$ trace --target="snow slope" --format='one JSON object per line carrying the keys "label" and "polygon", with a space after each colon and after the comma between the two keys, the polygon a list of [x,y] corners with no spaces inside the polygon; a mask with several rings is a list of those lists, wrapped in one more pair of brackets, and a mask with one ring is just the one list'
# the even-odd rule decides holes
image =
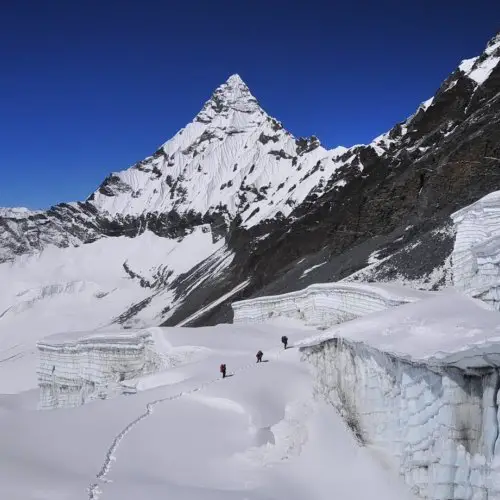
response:
{"label": "snow slope", "polygon": [[458,68],[479,86],[487,80],[493,70],[500,61],[500,34],[497,34],[488,44],[482,56],[476,57],[462,61]]}
{"label": "snow slope", "polygon": [[[129,169],[111,174],[109,185],[92,194],[92,203],[101,211],[114,216],[136,216],[146,212],[168,213],[171,209],[180,214],[191,212],[203,215],[223,208],[225,215],[231,219],[240,214],[244,226],[253,226],[265,219],[274,218],[279,212],[286,216],[315,188],[347,161],[338,158],[348,149],[340,147],[328,152],[315,139],[298,141],[275,119],[266,114],[238,75],[233,75],[218,88],[194,120],[158,149],[155,154]],[[323,166],[318,168],[318,161],[323,161]]]}
{"label": "snow slope", "polygon": [[[278,339],[286,331],[292,344],[312,332],[304,327],[252,326],[225,325],[199,329],[149,329],[156,346],[163,350],[201,348],[208,354],[195,362],[178,365],[135,380],[137,393],[106,400],[97,400],[77,408],[37,411],[38,390],[0,396],[0,496],[12,500],[31,500],[45,498],[131,499],[140,498],[156,499],[175,498],[186,500],[205,499],[298,499],[327,500],[334,490],[344,498],[364,500],[369,496],[386,500],[400,500],[413,498],[369,449],[362,449],[332,407],[313,401],[308,367],[300,361],[297,349],[281,350]],[[49,340],[52,345],[71,345],[76,335],[67,335]],[[100,334],[98,339],[116,342],[119,336],[130,337],[134,332],[119,334]],[[227,363],[230,378],[221,381],[217,366],[223,361]],[[254,355],[259,348],[264,351],[264,363],[256,365]],[[147,387],[153,376],[156,382]]]}
{"label": "snow slope", "polygon": [[161,295],[159,310],[150,308],[145,319],[152,323],[162,321],[161,310],[172,305],[173,297],[168,292],[168,285],[181,275],[222,248],[224,241],[213,242],[210,231],[204,232],[202,225],[180,241],[159,237],[148,230],[135,238],[105,238],[88,245],[66,248],[49,247],[39,254],[22,256],[13,263],[0,264],[0,281],[12,284],[0,290],[0,349],[15,342],[15,337],[22,334],[25,343],[31,330],[33,340],[58,331],[70,331],[90,329],[106,325],[128,307],[157,293]]}
{"label": "snow slope", "polygon": [[[159,324],[172,313],[185,297],[176,297],[173,284],[194,266],[206,261],[198,280],[191,285],[193,291],[204,280],[217,275],[231,263],[233,256],[224,246],[224,240],[214,242],[210,231],[203,225],[181,239],[161,238],[148,230],[134,238],[103,238],[91,244],[66,248],[51,246],[38,254],[21,256],[13,262],[0,264],[0,281],[10,285],[0,288],[0,360],[24,358],[35,381],[34,360],[36,342],[44,336],[58,332],[75,332],[98,329],[117,329],[132,325],[138,327]],[[4,384],[0,363],[0,392]],[[24,378],[18,378],[21,389]]]}
{"label": "snow slope", "polygon": [[402,477],[418,496],[432,500],[457,499],[500,498],[500,447],[498,437],[500,415],[498,411],[500,354],[500,315],[479,301],[449,290],[433,297],[354,320],[299,343],[316,372],[316,391],[328,402],[334,405],[361,441],[372,445],[392,455]]}

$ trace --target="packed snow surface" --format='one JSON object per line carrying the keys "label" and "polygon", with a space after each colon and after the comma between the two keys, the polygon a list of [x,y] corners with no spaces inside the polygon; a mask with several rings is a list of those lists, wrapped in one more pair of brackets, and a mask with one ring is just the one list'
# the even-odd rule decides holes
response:
{"label": "packed snow surface", "polygon": [[302,290],[281,295],[260,297],[241,301],[233,302],[232,306],[234,313],[234,323],[268,322],[271,318],[279,316],[299,319],[310,325],[325,327],[334,324],[339,323],[374,312],[429,297],[433,293],[420,291],[407,287],[389,284],[341,283],[314,284]]}
{"label": "packed snow surface", "polygon": [[[154,373],[125,381],[132,391],[106,400],[99,399],[75,408],[37,411],[38,390],[0,396],[0,497],[15,500],[70,498],[133,500],[137,498],[199,500],[330,499],[333,490],[339,498],[400,500],[413,498],[375,450],[360,447],[349,430],[331,406],[314,400],[308,366],[299,360],[300,354],[293,344],[312,333],[311,329],[289,323],[285,325],[230,325],[196,329],[180,328],[101,333],[97,336],[78,333],[43,339],[39,345],[61,351],[57,370],[64,367],[63,349],[83,352],[91,346],[132,345],[135,339],[149,335],[160,352],[203,350],[203,356],[191,361],[184,360],[174,366],[167,366]],[[279,338],[286,333],[293,347],[283,352]],[[218,370],[220,362],[226,363],[229,377],[222,381]],[[261,348],[264,353],[264,363],[256,364],[254,354]],[[9,365],[12,371],[16,360]]]}
{"label": "packed snow surface", "polygon": [[314,344],[330,338],[337,337],[354,342],[363,343],[380,351],[387,352],[411,361],[444,364],[452,364],[465,368],[484,366],[496,366],[496,352],[500,353],[500,314],[479,300],[473,299],[451,289],[449,289],[419,301],[372,314],[334,327],[324,333],[302,341],[301,346]]}

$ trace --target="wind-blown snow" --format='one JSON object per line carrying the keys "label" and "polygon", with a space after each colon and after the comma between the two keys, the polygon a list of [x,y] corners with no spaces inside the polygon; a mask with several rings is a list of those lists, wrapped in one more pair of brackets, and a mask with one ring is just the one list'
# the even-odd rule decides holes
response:
{"label": "wind-blown snow", "polygon": [[486,81],[489,76],[500,60],[500,57],[490,57],[483,62],[479,64],[468,74],[469,78],[473,79],[479,86]]}
{"label": "wind-blown snow", "polygon": [[434,100],[434,97],[432,97],[428,99],[421,104],[421,108],[425,111],[431,106]]}
{"label": "wind-blown snow", "polygon": [[324,327],[349,320],[364,315],[428,297],[432,293],[419,291],[406,287],[389,284],[330,283],[312,285],[300,291],[274,296],[269,296],[233,302],[232,306],[234,313],[234,323],[255,323],[266,322],[275,317],[284,317],[300,319],[307,324]]}
{"label": "wind-blown snow", "polygon": [[469,59],[463,60],[459,66],[459,68],[463,73],[468,74],[470,73],[478,57],[474,57]]}

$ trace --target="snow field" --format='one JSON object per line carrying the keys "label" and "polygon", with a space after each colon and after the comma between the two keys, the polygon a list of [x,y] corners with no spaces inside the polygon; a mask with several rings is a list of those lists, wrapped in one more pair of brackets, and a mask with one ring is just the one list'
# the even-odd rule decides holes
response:
{"label": "snow field", "polygon": [[[138,312],[141,327],[160,323],[167,313],[162,312],[169,305],[174,307],[174,296],[167,286],[178,276],[212,255],[224,259],[218,269],[231,263],[231,256],[223,253],[223,239],[213,244],[211,232],[204,226],[200,226],[180,241],[159,237],[148,231],[134,238],[121,237],[101,239],[91,244],[65,248],[49,247],[37,255],[26,255],[18,258],[15,262],[0,264],[0,281],[10,285],[0,290],[0,359],[24,351],[26,347],[33,347],[40,338],[58,331],[86,331],[104,327],[109,330],[111,322],[130,307],[153,296],[149,309]],[[151,284],[150,288],[141,286],[140,279],[132,279],[124,269],[123,263],[132,271]],[[155,285],[158,277],[168,275],[156,290]]]}
{"label": "snow field", "polygon": [[[198,348],[207,355],[189,363],[179,364],[158,374],[135,378],[137,394],[105,400],[97,400],[76,408],[66,408],[49,411],[35,411],[37,395],[34,391],[0,397],[0,427],[9,429],[9,434],[2,434],[0,461],[0,495],[12,500],[49,498],[128,499],[136,498],[161,499],[170,497],[184,500],[219,499],[294,499],[308,498],[326,500],[341,479],[352,492],[351,498],[364,499],[368,487],[377,488],[382,498],[393,500],[411,497],[383,478],[385,473],[376,460],[367,456],[360,473],[367,477],[363,489],[354,476],[350,480],[331,473],[316,484],[316,468],[307,465],[318,454],[329,459],[329,467],[345,463],[345,455],[350,449],[350,459],[358,463],[358,445],[341,423],[333,409],[311,399],[311,380],[308,366],[300,361],[298,349],[281,350],[280,336],[287,333],[291,345],[312,334],[310,329],[289,322],[285,325],[225,325],[201,329],[180,328],[147,330],[159,352]],[[222,381],[217,369],[221,361],[227,362],[230,377]],[[71,346],[75,334],[53,338],[52,342]],[[159,376],[155,388],[148,389],[148,382],[140,389],[140,382]],[[107,338],[107,343],[119,333],[101,334],[92,346]],[[255,351],[264,350],[264,364],[255,364]],[[139,332],[126,331],[121,342],[128,342]],[[302,462],[302,454],[308,452],[307,462]],[[318,417],[326,427],[320,430]],[[338,449],[339,439],[344,445]]]}

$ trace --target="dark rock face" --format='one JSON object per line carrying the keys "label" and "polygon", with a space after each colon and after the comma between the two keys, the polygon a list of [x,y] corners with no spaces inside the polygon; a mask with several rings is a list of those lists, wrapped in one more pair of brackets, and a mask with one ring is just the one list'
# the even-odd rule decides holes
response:
{"label": "dark rock face", "polygon": [[[373,270],[361,275],[364,280],[395,280],[420,281],[423,286],[433,289],[443,286],[447,277],[445,273],[433,284],[429,275],[443,264],[452,251],[454,236],[449,215],[455,211],[500,188],[500,64],[482,86],[477,87],[472,80],[456,71],[439,90],[428,110],[420,109],[406,125],[408,131],[402,136],[402,125],[398,124],[387,136],[395,141],[380,157],[372,147],[361,147],[356,152],[358,161],[341,171],[337,171],[328,182],[331,189],[318,198],[312,194],[296,208],[287,221],[266,223],[266,229],[259,227],[246,231],[237,228],[229,237],[229,244],[238,257],[228,289],[250,275],[253,282],[239,295],[243,298],[282,293],[304,288],[313,283],[340,280],[367,266],[368,257],[376,250],[381,261]],[[198,325],[232,321],[229,302],[213,309],[192,323]],[[326,262],[302,279],[303,271],[322,262]],[[257,240],[260,232],[269,232],[269,238]],[[341,188],[333,187],[340,179],[346,182]],[[456,81],[449,91],[450,81]]]}
{"label": "dark rock face", "polygon": [[296,139],[296,152],[298,156],[300,156],[306,153],[310,152],[319,147],[320,143],[318,139],[314,135],[309,138],[302,138]]}

